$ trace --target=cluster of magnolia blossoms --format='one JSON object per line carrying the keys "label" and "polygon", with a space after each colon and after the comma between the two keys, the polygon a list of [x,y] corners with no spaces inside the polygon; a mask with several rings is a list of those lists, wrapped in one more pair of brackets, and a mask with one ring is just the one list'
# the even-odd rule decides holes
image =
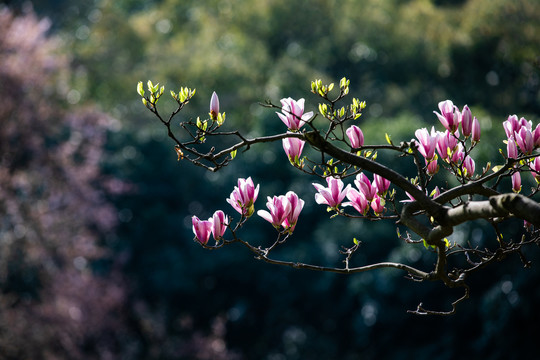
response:
{"label": "cluster of magnolia blossoms", "polygon": [[469,178],[475,173],[475,162],[466,152],[463,146],[463,143],[459,141],[460,136],[459,127],[465,139],[471,138],[472,145],[479,141],[481,133],[478,119],[473,117],[469,108],[466,104],[461,112],[453,103],[450,99],[439,103],[438,105],[440,113],[434,111],[438,118],[445,128],[445,132],[435,131],[433,126],[430,132],[425,128],[416,130],[415,135],[418,140],[418,151],[424,156],[426,164],[426,171],[428,175],[433,176],[438,172],[439,168],[437,161],[439,156],[444,161],[450,164],[463,169],[463,175]]}
{"label": "cluster of magnolia blossoms", "polygon": [[[431,176],[438,172],[437,160],[439,156],[448,163],[457,167],[462,166],[464,176],[470,178],[475,172],[475,162],[463,147],[463,141],[460,141],[460,128],[465,139],[470,138],[473,145],[480,140],[480,126],[476,117],[473,118],[469,108],[466,104],[461,112],[450,100],[439,102],[440,113],[434,112],[445,128],[445,132],[435,131],[433,126],[430,132],[425,128],[416,130],[415,134],[418,141],[418,150],[424,156],[426,163],[426,172]],[[517,115],[510,115],[503,125],[507,138],[507,158],[516,159],[521,155],[531,155],[535,149],[540,148],[540,123],[533,129],[532,122],[522,118],[518,119]],[[540,156],[525,161],[537,183],[540,183]],[[513,192],[521,192],[521,176],[519,171],[515,170],[511,175]],[[515,167],[520,166],[516,163]]]}
{"label": "cluster of magnolia blossoms", "polygon": [[196,216],[192,216],[192,228],[194,233],[196,237],[201,243],[206,244],[210,237],[211,233],[216,241],[216,242],[220,240],[225,232],[229,221],[228,216],[225,215],[223,211],[219,210],[214,213],[212,217],[207,220],[201,220]]}
{"label": "cluster of magnolia blossoms", "polygon": [[[531,155],[535,149],[540,148],[540,125],[539,123],[533,131],[532,126],[532,122],[527,120],[523,117],[518,120],[517,115],[510,115],[507,120],[502,123],[507,137],[507,157],[511,159],[517,159],[520,151],[524,155]],[[530,168],[536,182],[540,184],[540,157],[536,157],[526,162]],[[512,175],[512,185],[513,191],[518,192],[521,190],[521,176],[519,171],[515,171]]]}
{"label": "cluster of magnolia blossoms", "polygon": [[[372,183],[365,174],[361,173],[356,176],[355,184],[358,189],[352,188],[350,184],[346,188],[340,178],[326,177],[328,187],[318,184],[313,184],[318,192],[315,196],[316,203],[325,204],[332,210],[337,210],[346,196],[349,201],[342,206],[353,206],[361,215],[366,215],[371,208],[377,216],[383,213],[385,202],[384,198],[391,182],[375,174]],[[276,112],[291,133],[297,131],[313,116],[313,112],[304,113],[304,99],[295,100],[289,97],[281,99],[282,113]],[[300,158],[305,142],[295,137],[282,139],[284,151],[292,164],[301,167],[303,162]],[[352,149],[357,149],[362,147],[364,143],[364,136],[362,131],[357,125],[352,125],[345,132],[349,140]],[[279,216],[283,217],[282,213],[276,217],[271,217],[266,211],[259,211],[258,213],[278,228],[283,222]],[[286,197],[268,199],[267,205],[269,209],[284,209],[283,201]]]}
{"label": "cluster of magnolia blossoms", "polygon": [[[312,184],[318,192],[315,196],[315,199],[318,204],[327,205],[329,209],[337,211],[340,205],[347,206],[351,206],[361,214],[366,215],[371,207],[375,215],[380,215],[384,212],[385,201],[384,199],[390,185],[390,181],[374,173],[374,179],[372,183],[364,173],[358,173],[354,182],[357,188],[353,188],[349,183],[345,188],[343,182],[340,178],[326,177],[327,187],[317,183]],[[350,201],[343,203],[346,197]]]}
{"label": "cluster of magnolia blossoms", "polygon": [[[425,159],[427,175],[434,176],[440,170],[437,161],[439,157],[466,178],[472,177],[475,171],[475,162],[468,153],[480,139],[480,126],[477,118],[473,117],[467,104],[461,112],[449,99],[438,104],[440,113],[433,111],[445,128],[445,132],[435,131],[434,126],[429,132],[425,127],[415,131],[419,151]],[[355,187],[350,184],[346,186],[340,178],[326,177],[327,187],[313,182],[316,191],[315,199],[318,204],[328,205],[329,210],[339,211],[339,207],[351,206],[362,215],[366,216],[371,209],[376,216],[380,216],[385,210],[385,198],[391,182],[374,173],[373,182],[363,173],[359,173],[354,181]],[[305,202],[290,190],[287,194],[267,198],[267,210],[256,211],[258,215],[272,224],[279,232],[280,228],[289,234],[293,232]],[[525,155],[531,155],[534,149],[540,147],[540,124],[533,131],[531,122],[523,118],[519,119],[513,114],[503,124],[507,137],[507,150],[508,158],[517,159],[520,151]],[[259,192],[259,185],[255,186],[251,178],[240,179],[227,201],[245,220],[255,212],[254,206]],[[229,223],[229,218],[219,209],[214,213],[213,217],[203,221],[193,215],[193,231],[200,242],[206,245],[211,233],[217,242],[222,238]],[[277,113],[291,134],[299,131],[313,116],[313,112],[304,113],[304,99],[283,98],[281,113]],[[305,142],[297,137],[287,137],[282,140],[284,150],[291,164],[301,167],[303,163],[301,156]],[[352,125],[345,131],[352,150],[361,148],[364,144],[364,135],[358,126]],[[536,180],[540,184],[540,156],[526,161]],[[213,120],[219,116],[219,101],[217,95],[213,93],[210,106],[210,116]],[[516,170],[512,175],[513,190],[519,192],[521,188],[520,172]],[[470,139],[472,146],[466,150],[464,140],[460,138],[460,128],[465,140]],[[438,189],[433,194],[437,195]]]}
{"label": "cluster of magnolia blossoms", "polygon": [[[381,214],[384,210],[384,197],[391,182],[375,174],[373,183],[362,173],[357,175],[355,182],[358,190],[349,186],[342,192],[343,184],[342,179],[327,178],[329,188],[327,189],[318,184],[314,184],[318,192],[315,196],[316,201],[321,204],[326,204],[331,208],[337,210],[345,196],[349,201],[342,206],[352,206],[359,212],[365,215],[371,207],[376,214]],[[269,211],[263,210],[256,211],[258,215],[269,222],[278,230],[282,227],[284,232],[291,234],[294,230],[305,202],[298,197],[296,193],[290,191],[286,194],[267,198],[267,207]],[[251,177],[238,179],[238,183],[226,201],[244,218],[249,218],[254,212],[254,204],[259,194],[259,185],[255,186]],[[192,227],[197,240],[206,245],[212,233],[217,243],[222,237],[229,225],[229,217],[219,210],[208,220],[201,220],[196,216],[192,216]],[[278,116],[288,128],[289,133],[298,132],[313,116],[313,112],[304,113],[304,99],[295,100],[289,97],[281,99],[282,109]],[[300,158],[305,144],[304,140],[294,137],[287,137],[282,140],[283,148],[291,164],[301,166],[303,162]],[[364,142],[363,132],[353,124],[346,132],[353,149],[362,147]],[[209,116],[214,120],[219,117],[219,100],[215,91],[211,96]]]}
{"label": "cluster of magnolia blossoms", "polygon": [[[304,201],[298,197],[296,193],[289,191],[286,195],[276,196],[272,198],[268,197],[267,207],[271,211],[259,210],[257,214],[271,223],[277,230],[282,226],[286,232],[292,233],[296,225],[301,211],[304,205]],[[256,186],[250,176],[246,179],[240,177],[236,186],[226,201],[245,219],[249,218],[254,212],[254,205],[259,193],[259,185]],[[196,216],[192,216],[192,229],[195,236],[198,241],[206,245],[209,240],[211,233],[217,243],[221,240],[228,226],[230,225],[229,218],[222,210],[217,210],[212,217],[207,220],[201,220]]]}

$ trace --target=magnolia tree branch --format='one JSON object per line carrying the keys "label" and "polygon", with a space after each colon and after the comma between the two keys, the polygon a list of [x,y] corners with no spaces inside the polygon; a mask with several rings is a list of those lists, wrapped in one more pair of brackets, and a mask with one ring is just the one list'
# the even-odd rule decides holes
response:
{"label": "magnolia tree branch", "polygon": [[[362,245],[355,238],[352,246],[341,251],[344,267],[335,267],[281,260],[270,256],[276,248],[284,245],[293,233],[305,202],[293,192],[267,199],[267,210],[259,210],[255,213],[271,224],[277,232],[277,239],[268,247],[255,246],[240,237],[241,228],[254,214],[259,188],[251,178],[239,179],[227,202],[241,215],[236,225],[232,226],[233,219],[219,209],[206,221],[193,216],[193,231],[198,242],[207,249],[218,249],[226,245],[241,244],[254,254],[256,259],[272,264],[301,269],[347,274],[359,273],[382,268],[393,268],[406,272],[409,278],[416,281],[440,281],[450,288],[463,287],[464,295],[451,303],[450,311],[427,310],[422,303],[412,313],[420,315],[450,315],[456,312],[457,305],[469,298],[470,290],[466,282],[468,275],[516,252],[527,267],[531,264],[525,260],[522,248],[530,244],[540,245],[540,204],[532,198],[540,189],[540,124],[534,128],[531,121],[512,115],[502,124],[506,134],[506,154],[501,150],[504,164],[493,167],[488,162],[481,173],[476,171],[473,155],[480,138],[480,125],[467,106],[461,111],[449,100],[439,102],[440,113],[433,111],[446,131],[418,129],[413,140],[394,145],[386,133],[387,144],[367,145],[360,127],[351,124],[361,116],[366,103],[354,98],[349,105],[340,106],[349,93],[349,81],[343,77],[339,84],[339,93],[332,97],[333,84],[325,85],[319,80],[312,82],[311,92],[319,96],[318,115],[304,111],[304,99],[281,98],[281,107],[268,102],[261,105],[274,110],[288,130],[280,134],[249,138],[243,136],[239,130],[222,131],[226,113],[220,111],[218,95],[213,93],[210,103],[209,118],[183,121],[178,128],[173,128],[172,120],[194,96],[195,90],[184,88],[170,94],[178,105],[166,119],[159,114],[157,104],[165,89],[148,81],[146,93],[141,82],[136,87],[143,103],[166,127],[169,138],[173,141],[178,158],[215,172],[231,163],[238,150],[247,151],[255,144],[280,141],[291,165],[308,175],[326,180],[327,186],[313,182],[315,200],[333,214],[355,220],[395,220],[398,228],[404,226],[421,238],[415,241],[408,232],[406,237],[399,236],[409,244],[423,243],[427,251],[436,252],[436,262],[431,270],[421,270],[406,264],[391,262],[382,262],[360,266],[351,266],[352,258]],[[497,238],[497,248],[480,250],[462,241],[451,244],[448,239],[456,226],[475,220],[484,220],[494,227]],[[417,174],[415,178],[407,178],[386,164],[377,161],[377,151],[393,152],[400,157],[411,159]],[[497,224],[512,217],[524,220],[524,233],[519,241],[501,242],[502,235]],[[429,189],[439,171],[457,179],[459,185],[442,191],[436,186],[429,194]],[[530,173],[536,184],[528,196],[521,194],[521,174]],[[235,139],[235,143],[218,149],[205,143],[216,138]],[[448,270],[449,261],[456,256],[464,257],[469,265]],[[302,154],[306,143],[317,155],[309,157]],[[512,189],[506,189],[501,185],[507,177],[511,179]],[[317,115],[327,127],[314,126]],[[353,184],[344,185],[343,180],[354,176]],[[410,200],[397,201],[396,195],[406,195]],[[216,244],[207,244],[211,234]],[[372,173],[372,181],[364,172]]]}

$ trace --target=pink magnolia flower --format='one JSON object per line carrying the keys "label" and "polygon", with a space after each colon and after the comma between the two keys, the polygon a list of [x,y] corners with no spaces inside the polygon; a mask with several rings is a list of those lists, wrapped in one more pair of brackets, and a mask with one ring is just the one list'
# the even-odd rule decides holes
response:
{"label": "pink magnolia flower", "polygon": [[430,160],[434,157],[437,144],[438,136],[437,131],[436,133],[433,126],[430,134],[426,128],[416,130],[415,135],[419,141],[419,145],[418,149],[422,155],[427,159],[425,160]]}
{"label": "pink magnolia flower", "polygon": [[466,156],[464,160],[463,161],[463,166],[465,174],[464,175],[469,178],[474,174],[475,170],[475,163],[473,159],[469,156]]}
{"label": "pink magnolia flower", "polygon": [[212,228],[212,224],[211,221],[207,220],[201,221],[197,216],[193,216],[192,219],[192,229],[198,241],[202,243],[203,244],[207,244],[207,243],[209,239]]}
{"label": "pink magnolia flower", "polygon": [[415,198],[407,192],[405,192],[408,198],[409,199],[404,200],[399,201],[401,202],[411,202],[415,201]]}
{"label": "pink magnolia flower", "polygon": [[474,117],[472,125],[472,139],[474,142],[478,142],[480,140],[481,134],[480,124],[477,118],[475,117]]}
{"label": "pink magnolia flower", "polygon": [[540,183],[540,156],[538,157],[537,157],[530,163],[531,171],[532,174],[537,182]]}
{"label": "pink magnolia flower", "polygon": [[435,111],[434,112],[437,116],[440,121],[446,129],[453,133],[458,129],[459,124],[461,120],[461,115],[458,109],[451,100],[448,100],[439,102],[438,106],[441,112],[440,114]]}
{"label": "pink magnolia flower", "polygon": [[331,177],[327,177],[326,179],[328,186],[327,188],[320,184],[312,183],[318,192],[315,196],[315,201],[319,204],[324,204],[328,205],[331,209],[337,209],[347,194],[351,187],[349,183],[343,190],[344,185],[342,180]]}
{"label": "pink magnolia flower", "polygon": [[532,121],[528,121],[523,116],[519,121],[519,126],[520,128],[524,127],[528,130],[532,130]]}
{"label": "pink magnolia flower", "polygon": [[313,116],[313,112],[309,112],[304,114],[304,104],[305,100],[303,98],[296,101],[289,97],[281,99],[282,109],[282,113],[275,112],[279,117],[287,126],[289,130],[298,130]]}
{"label": "pink magnolia flower", "polygon": [[512,174],[511,178],[512,182],[512,190],[517,193],[519,193],[521,190],[521,177],[520,172],[516,171],[516,172]]}
{"label": "pink magnolia flower", "polygon": [[468,106],[466,105],[465,105],[462,111],[461,116],[461,123],[462,131],[464,136],[467,137],[471,135],[473,118],[472,119],[472,114]]}
{"label": "pink magnolia flower", "polygon": [[457,164],[461,161],[463,161],[465,154],[463,150],[463,146],[459,143],[452,153],[451,162],[455,164]]}
{"label": "pink magnolia flower", "polygon": [[288,191],[286,196],[288,200],[291,205],[291,209],[287,217],[282,225],[291,232],[294,231],[299,215],[303,208],[305,202],[299,198],[297,194],[292,191]]}
{"label": "pink magnolia flower", "polygon": [[283,148],[291,163],[292,164],[299,164],[299,159],[301,155],[305,142],[297,138],[289,137],[282,139]]}
{"label": "pink magnolia flower", "polygon": [[378,215],[382,214],[384,212],[384,208],[385,202],[382,198],[377,195],[376,195],[371,202],[371,207],[375,214]]}
{"label": "pink magnolia flower", "polygon": [[517,115],[510,115],[507,120],[503,122],[503,127],[508,138],[512,137],[514,134],[520,127]]}
{"label": "pink magnolia flower", "polygon": [[369,209],[369,205],[370,205],[364,194],[360,192],[353,188],[351,188],[347,193],[347,197],[350,201],[342,204],[344,207],[348,206],[352,206],[360,213],[364,215],[366,214]]}
{"label": "pink magnolia flower", "polygon": [[217,241],[222,238],[227,228],[228,223],[229,221],[228,216],[225,215],[223,211],[219,210],[217,210],[213,215],[213,217],[209,220],[211,223],[211,231],[215,240]]}
{"label": "pink magnolia flower", "polygon": [[268,197],[266,205],[270,212],[264,210],[260,210],[256,213],[263,218],[271,223],[275,228],[279,228],[285,221],[291,210],[291,205],[289,201],[285,195],[281,195],[279,196],[275,196],[272,198]]}
{"label": "pink magnolia flower", "polygon": [[[406,200],[402,200],[399,202],[411,202],[416,201],[415,199],[410,193],[406,192],[404,193],[407,195],[408,199]],[[419,189],[421,189],[420,186],[417,185],[416,187]]]}
{"label": "pink magnolia flower", "polygon": [[524,126],[520,128],[520,130],[515,133],[515,138],[518,145],[521,150],[524,154],[531,154],[534,148],[534,144],[533,135],[531,131]]}
{"label": "pink magnolia flower", "polygon": [[211,118],[211,119],[215,120],[218,118],[219,110],[219,100],[217,95],[215,91],[214,91],[211,97],[210,106],[210,110],[209,114]]}
{"label": "pink magnolia flower", "polygon": [[538,147],[540,147],[540,124],[538,124],[533,132],[533,140],[535,148]]}
{"label": "pink magnolia flower", "polygon": [[440,194],[440,190],[438,186],[436,186],[432,192],[431,194],[432,198],[435,198],[439,196]]}
{"label": "pink magnolia flower", "polygon": [[438,163],[437,165],[437,160],[434,160],[427,162],[427,174],[431,176],[435,175],[438,172],[439,168]]}
{"label": "pink magnolia flower", "polygon": [[364,136],[362,131],[358,126],[354,125],[352,125],[346,130],[346,134],[348,137],[350,142],[353,149],[356,149],[362,147],[364,143]]}
{"label": "pink magnolia flower", "polygon": [[250,176],[246,179],[240,178],[238,180],[238,186],[236,186],[227,201],[233,208],[241,214],[247,217],[251,216],[255,210],[253,205],[256,200],[258,196],[259,189],[259,185],[255,188],[254,184]]}
{"label": "pink magnolia flower", "polygon": [[382,196],[386,193],[391,183],[390,181],[384,178],[377,174],[374,174],[374,182],[377,189],[377,194],[381,195]]}
{"label": "pink magnolia flower", "polygon": [[517,159],[518,155],[518,152],[515,140],[513,135],[509,137],[507,143],[507,154],[508,158]]}
{"label": "pink magnolia flower", "polygon": [[368,201],[371,201],[377,193],[377,186],[374,184],[372,184],[366,175],[362,173],[359,173],[356,177],[355,181],[354,182],[360,192],[362,192]]}
{"label": "pink magnolia flower", "polygon": [[[457,137],[447,130],[443,133],[438,131],[438,135],[436,147],[439,154],[444,161],[448,158],[449,154],[453,154],[458,143]],[[458,137],[460,135],[456,132]]]}

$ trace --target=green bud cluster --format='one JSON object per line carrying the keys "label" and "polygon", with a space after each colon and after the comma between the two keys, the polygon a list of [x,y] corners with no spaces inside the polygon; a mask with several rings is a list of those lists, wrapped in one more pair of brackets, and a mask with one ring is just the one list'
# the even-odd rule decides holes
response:
{"label": "green bud cluster", "polygon": [[319,95],[324,98],[327,98],[328,93],[334,88],[334,83],[332,83],[328,85],[324,85],[322,84],[322,80],[318,79],[316,80],[311,82],[311,88],[312,92]]}
{"label": "green bud cluster", "polygon": [[[137,85],[137,92],[142,98],[142,102],[147,108],[151,109],[155,108],[157,102],[164,92],[165,88],[158,83],[154,85],[152,81],[148,79],[147,86],[147,91],[149,92],[149,96],[146,96],[146,92],[143,85],[142,81],[139,81]],[[178,94],[171,90],[170,93],[173,98],[180,104],[184,104],[188,102],[195,95],[196,89],[192,89],[185,87],[181,87]]]}
{"label": "green bud cluster", "polygon": [[176,93],[172,90],[170,91],[171,95],[177,102],[182,103],[186,103],[195,95],[196,89],[192,89],[185,87],[181,87],[178,93]]}
{"label": "green bud cluster", "polygon": [[147,83],[147,89],[151,96],[145,96],[145,91],[143,87],[143,84],[140,80],[137,85],[137,90],[138,94],[142,97],[142,103],[148,108],[154,108],[158,100],[164,92],[165,89],[163,85],[160,87],[158,82],[155,86],[150,79]]}

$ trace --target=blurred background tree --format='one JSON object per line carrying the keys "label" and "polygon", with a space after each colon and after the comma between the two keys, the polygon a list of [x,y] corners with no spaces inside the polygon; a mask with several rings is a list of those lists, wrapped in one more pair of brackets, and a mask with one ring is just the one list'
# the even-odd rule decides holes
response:
{"label": "blurred background tree", "polygon": [[[217,91],[229,127],[254,135],[277,133],[280,123],[275,114],[257,105],[261,100],[305,97],[308,110],[316,110],[316,99],[308,92],[310,80],[336,81],[344,76],[351,78],[351,91],[369,104],[360,122],[368,143],[384,142],[383,128],[397,141],[411,138],[416,128],[437,124],[433,114],[439,101],[449,98],[462,107],[466,102],[480,118],[484,139],[503,137],[502,121],[513,112],[537,123],[540,110],[540,3],[526,0],[400,1],[393,0],[295,1],[275,0],[41,1],[32,5],[38,17],[28,14],[28,4],[8,0],[2,12],[1,110],[1,255],[2,307],[0,345],[7,358],[138,358],[151,359],[204,358],[324,359],[382,358],[531,357],[536,351],[533,336],[538,329],[538,249],[531,248],[526,258],[535,261],[531,270],[524,270],[516,257],[475,277],[472,297],[453,318],[418,318],[404,312],[417,306],[418,299],[429,299],[433,306],[447,307],[455,295],[448,289],[406,281],[399,272],[383,271],[347,277],[276,268],[257,262],[241,248],[209,253],[192,243],[191,214],[207,219],[215,208],[228,208],[225,201],[237,178],[251,176],[262,186],[260,198],[294,189],[307,203],[294,236],[282,256],[334,265],[338,248],[359,237],[364,243],[360,263],[389,259],[406,261],[420,267],[435,260],[419,248],[400,246],[393,226],[340,219],[328,220],[325,210],[315,206],[310,181],[288,167],[280,144],[261,145],[239,156],[230,167],[213,174],[175,160],[176,154],[159,123],[144,109],[134,89],[137,81],[151,79],[176,90],[181,86],[197,87],[197,95],[180,116],[188,118],[207,113],[211,91]],[[463,227],[453,237],[479,245],[495,239],[480,224],[478,228]],[[265,221],[253,219],[243,234],[267,243],[273,235]],[[493,161],[502,145],[482,140],[478,162]],[[401,250],[388,254],[386,250],[395,245]],[[396,163],[397,170],[408,173],[403,164]],[[48,29],[41,17],[52,19]]]}

